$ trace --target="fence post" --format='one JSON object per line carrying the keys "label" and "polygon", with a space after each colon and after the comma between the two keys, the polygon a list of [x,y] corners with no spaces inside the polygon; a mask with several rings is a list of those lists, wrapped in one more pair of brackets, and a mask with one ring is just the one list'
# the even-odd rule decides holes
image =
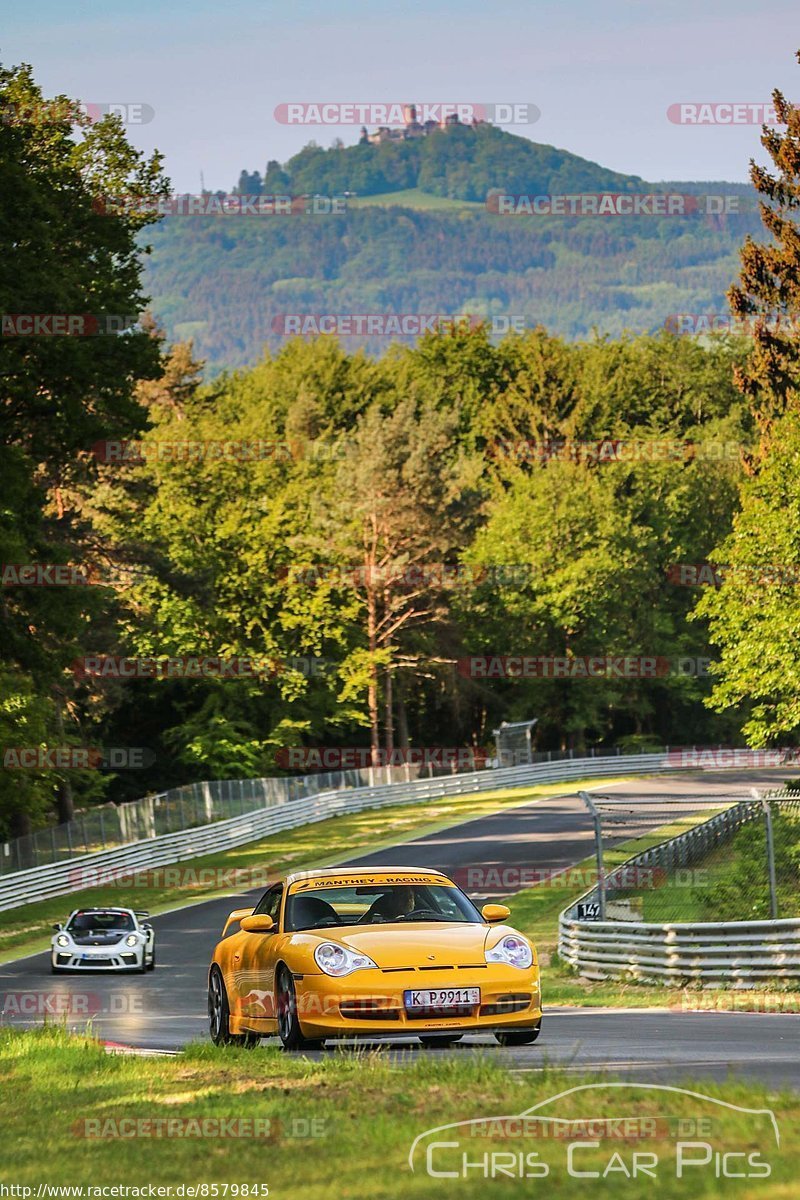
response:
{"label": "fence post", "polygon": [[778,916],[773,830],[770,803],[766,797],[758,794],[757,789],[752,789],[753,795],[759,799],[763,811],[765,826],[770,899],[770,912],[772,920],[776,920]]}
{"label": "fence post", "polygon": [[598,880],[598,897],[601,921],[605,920],[606,908],[606,894],[605,877],[603,857],[602,828],[600,815],[589,794],[582,790],[578,797],[583,801],[592,817],[594,826]]}

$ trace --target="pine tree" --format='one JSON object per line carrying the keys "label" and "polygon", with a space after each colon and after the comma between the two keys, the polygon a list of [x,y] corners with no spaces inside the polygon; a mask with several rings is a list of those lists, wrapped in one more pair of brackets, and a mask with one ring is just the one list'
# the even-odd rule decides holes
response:
{"label": "pine tree", "polygon": [[800,345],[797,339],[797,322],[800,317],[800,231],[795,219],[800,206],[800,111],[787,101],[779,90],[773,91],[773,103],[780,128],[763,126],[761,141],[775,168],[773,173],[751,160],[749,177],[760,196],[761,219],[772,241],[758,244],[748,235],[742,248],[740,280],[727,293],[734,316],[753,324],[753,347],[746,365],[735,370],[736,383],[752,404],[763,435],[767,435],[775,420],[789,408],[798,408],[800,381]]}

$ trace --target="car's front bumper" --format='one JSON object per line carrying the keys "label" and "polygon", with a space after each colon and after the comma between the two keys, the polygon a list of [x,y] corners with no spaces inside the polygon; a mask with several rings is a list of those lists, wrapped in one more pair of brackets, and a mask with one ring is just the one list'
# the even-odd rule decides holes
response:
{"label": "car's front bumper", "polygon": [[122,947],[104,947],[102,953],[87,954],[80,948],[54,948],[51,954],[52,967],[58,971],[107,971],[111,972],[130,971],[141,971],[145,947]]}
{"label": "car's front bumper", "polygon": [[[364,1037],[406,1037],[438,1033],[462,1033],[530,1029],[540,1022],[542,1014],[539,974],[536,966],[525,971],[498,963],[484,968],[421,971],[362,970],[339,981],[320,973],[295,976],[297,1011],[303,1034],[309,1038]],[[404,993],[411,990],[465,988],[480,987],[480,1004],[451,1010],[419,1011],[406,1008]],[[275,1030],[275,1020],[256,1020],[244,1014],[232,1023],[231,1032],[253,1031],[266,1034]]]}

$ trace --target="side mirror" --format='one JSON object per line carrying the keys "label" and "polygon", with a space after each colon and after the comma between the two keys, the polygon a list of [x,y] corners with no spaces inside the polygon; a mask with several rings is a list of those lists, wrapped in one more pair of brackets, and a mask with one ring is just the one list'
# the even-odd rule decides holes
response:
{"label": "side mirror", "polygon": [[244,931],[250,933],[271,933],[275,931],[275,924],[273,918],[266,914],[259,914],[243,917],[240,921],[240,928]]}
{"label": "side mirror", "polygon": [[231,912],[227,918],[220,938],[224,939],[227,936],[232,926],[240,921],[244,917],[250,916],[253,912],[253,907],[247,908],[240,908]]}
{"label": "side mirror", "polygon": [[506,905],[489,903],[483,906],[481,910],[481,914],[486,921],[490,923],[494,923],[506,920],[510,915],[510,910]]}
{"label": "side mirror", "polygon": [[62,924],[60,923],[55,923],[52,927],[53,931],[58,932],[62,930]]}

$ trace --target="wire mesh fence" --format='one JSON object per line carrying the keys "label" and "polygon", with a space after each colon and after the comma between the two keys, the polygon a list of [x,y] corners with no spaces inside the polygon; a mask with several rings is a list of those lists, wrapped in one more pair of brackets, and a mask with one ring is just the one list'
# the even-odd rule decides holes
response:
{"label": "wire mesh fence", "polygon": [[[78,813],[72,821],[58,825],[53,824],[25,836],[0,843],[0,876],[47,864],[65,861],[75,856],[119,847],[133,842],[196,827],[279,804],[288,803],[323,792],[464,773],[490,768],[484,756],[477,753],[471,762],[468,758],[439,763],[431,761],[346,769],[305,775],[196,782],[120,805],[106,804]],[[531,754],[531,763],[566,761],[576,757],[607,757],[616,751],[598,749],[580,751],[548,751]]]}
{"label": "wire mesh fence", "polygon": [[[307,776],[197,782],[120,805],[107,804],[79,813],[68,823],[53,825],[0,845],[0,876],[49,863],[57,863],[78,855],[112,849],[138,841],[211,823],[330,790],[357,787],[368,781],[369,770],[352,769]],[[374,770],[382,778],[387,775],[406,779],[403,769],[385,767]]]}
{"label": "wire mesh fence", "polygon": [[598,886],[577,913],[578,918],[648,923],[684,923],[765,920],[800,916],[800,792],[778,791],[759,796],[752,792],[697,796],[663,794],[642,799],[581,794],[594,820]]}

